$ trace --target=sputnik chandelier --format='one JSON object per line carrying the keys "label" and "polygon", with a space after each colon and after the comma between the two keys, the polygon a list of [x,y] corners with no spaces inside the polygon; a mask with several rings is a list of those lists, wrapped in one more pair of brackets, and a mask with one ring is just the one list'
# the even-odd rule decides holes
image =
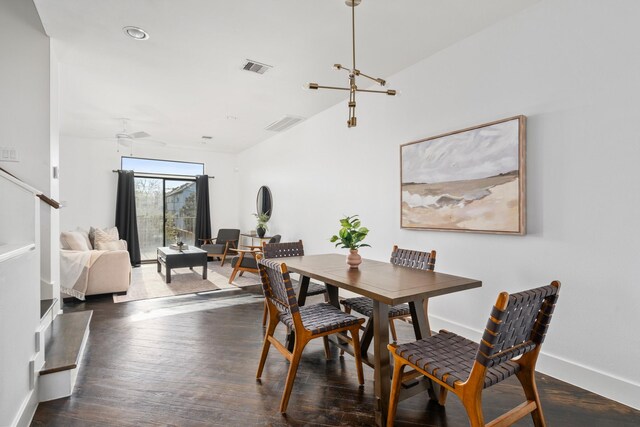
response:
{"label": "sputnik chandelier", "polygon": [[396,90],[371,90],[358,88],[356,81],[356,76],[362,76],[377,83],[381,86],[386,86],[386,81],[380,78],[375,78],[365,74],[356,68],[355,51],[355,7],[361,3],[361,0],[345,0],[345,4],[351,8],[352,16],[352,69],[347,68],[340,64],[334,64],[335,70],[344,70],[348,72],[349,76],[349,87],[322,86],[317,83],[309,83],[307,88],[316,90],[319,89],[328,89],[349,91],[349,99],[348,103],[349,113],[347,124],[349,128],[357,126],[357,120],[355,114],[356,101],[355,98],[356,92],[380,93],[392,96],[396,95]]}

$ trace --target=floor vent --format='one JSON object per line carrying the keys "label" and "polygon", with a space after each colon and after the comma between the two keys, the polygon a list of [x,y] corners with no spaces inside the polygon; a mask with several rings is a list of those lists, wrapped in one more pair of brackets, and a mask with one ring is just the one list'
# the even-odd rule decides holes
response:
{"label": "floor vent", "polygon": [[247,61],[243,66],[243,70],[254,72],[259,74],[263,74],[271,68],[272,68],[272,66],[255,61],[247,59]]}
{"label": "floor vent", "polygon": [[296,125],[306,118],[288,115],[272,123],[265,128],[267,131],[281,132],[290,128]]}

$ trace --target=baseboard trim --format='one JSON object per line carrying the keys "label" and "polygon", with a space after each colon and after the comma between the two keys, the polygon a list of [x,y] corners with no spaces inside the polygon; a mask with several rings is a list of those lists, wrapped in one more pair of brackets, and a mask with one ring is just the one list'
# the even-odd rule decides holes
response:
{"label": "baseboard trim", "polygon": [[[616,376],[559,356],[547,353],[543,350],[540,354],[537,365],[537,371],[569,383],[636,409],[640,409],[640,384]],[[429,315],[432,330],[445,329],[464,336],[475,341],[479,341],[482,335],[482,331],[467,326],[435,315]]]}
{"label": "baseboard trim", "polygon": [[38,388],[36,382],[36,387],[29,392],[28,396],[24,399],[22,404],[11,425],[13,427],[28,427],[31,423],[35,414],[38,404]]}

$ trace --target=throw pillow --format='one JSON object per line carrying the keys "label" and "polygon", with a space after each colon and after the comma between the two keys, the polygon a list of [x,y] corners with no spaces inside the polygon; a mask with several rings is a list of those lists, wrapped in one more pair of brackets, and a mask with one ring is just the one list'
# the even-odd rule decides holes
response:
{"label": "throw pillow", "polygon": [[94,246],[97,250],[100,243],[115,241],[119,240],[118,232],[116,227],[105,230],[99,229],[95,229]]}
{"label": "throw pillow", "polygon": [[62,232],[60,236],[60,241],[63,249],[70,250],[83,251],[87,251],[91,250],[88,246],[83,236],[80,232],[74,231],[69,232]]}
{"label": "throw pillow", "polygon": [[91,226],[88,234],[90,243],[94,249],[95,248],[96,248],[95,236],[96,230],[100,230],[108,234],[112,237],[111,240],[117,240],[119,239],[119,235],[117,227],[107,228],[103,229],[95,228]]}
{"label": "throw pillow", "polygon": [[104,241],[99,241],[98,240],[96,249],[99,250],[107,250],[111,251],[116,250],[126,250],[126,242],[123,240],[117,240],[115,241],[110,241],[102,242]]}
{"label": "throw pillow", "polygon": [[77,227],[75,231],[81,234],[85,241],[89,250],[93,249],[93,245],[89,237],[89,232],[85,230],[80,227]]}

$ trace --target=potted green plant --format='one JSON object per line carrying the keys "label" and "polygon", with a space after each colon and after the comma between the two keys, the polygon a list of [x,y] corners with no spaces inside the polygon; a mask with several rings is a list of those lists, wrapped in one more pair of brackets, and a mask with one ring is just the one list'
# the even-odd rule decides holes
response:
{"label": "potted green plant", "polygon": [[269,221],[270,217],[266,214],[254,213],[253,215],[255,216],[257,220],[256,231],[259,237],[264,237],[265,234],[268,229],[267,224],[265,224]]}
{"label": "potted green plant", "polygon": [[340,219],[341,228],[337,235],[333,235],[330,239],[330,242],[335,243],[335,247],[342,245],[341,247],[349,249],[350,253],[347,257],[347,263],[350,268],[358,268],[362,261],[362,259],[358,252],[359,247],[371,247],[367,244],[361,243],[370,231],[366,227],[361,227],[361,222],[357,214]]}

